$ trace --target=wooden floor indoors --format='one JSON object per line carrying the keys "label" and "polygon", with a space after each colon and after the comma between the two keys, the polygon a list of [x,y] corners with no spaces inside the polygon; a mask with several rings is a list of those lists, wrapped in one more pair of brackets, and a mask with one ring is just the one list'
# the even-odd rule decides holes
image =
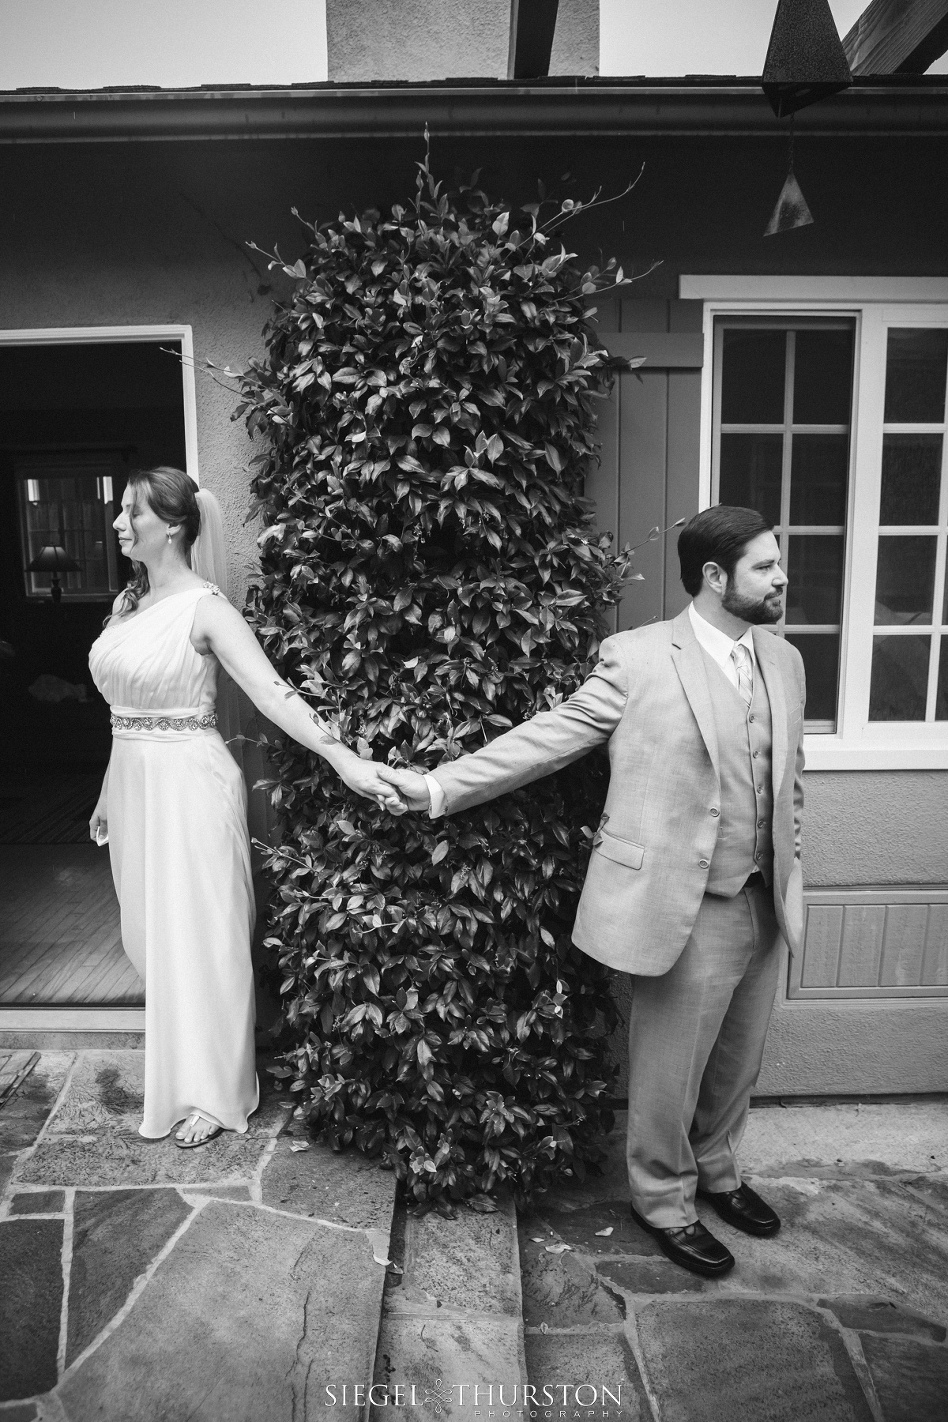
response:
{"label": "wooden floor indoors", "polygon": [[5,785],[0,798],[0,1006],[141,1006],[144,988],[122,948],[119,918],[107,850],[93,845],[88,838],[88,821],[101,778],[84,775]]}

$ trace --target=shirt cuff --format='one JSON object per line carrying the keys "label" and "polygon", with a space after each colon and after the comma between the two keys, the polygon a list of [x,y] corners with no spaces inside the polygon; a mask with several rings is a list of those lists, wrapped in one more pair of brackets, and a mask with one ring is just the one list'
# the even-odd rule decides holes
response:
{"label": "shirt cuff", "polygon": [[446,804],[445,793],[437,779],[429,773],[424,773],[424,779],[428,788],[430,798],[429,813],[429,819],[444,817]]}

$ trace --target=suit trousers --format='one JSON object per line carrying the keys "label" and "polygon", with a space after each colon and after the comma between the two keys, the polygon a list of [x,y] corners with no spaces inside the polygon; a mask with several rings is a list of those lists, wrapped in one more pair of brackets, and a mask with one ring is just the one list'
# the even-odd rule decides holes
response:
{"label": "suit trousers", "polygon": [[673,967],[660,977],[633,976],[630,1018],[629,1087],[627,1155],[632,1205],[651,1225],[674,1229],[694,1222],[696,1187],[716,1192],[734,1189],[742,1182],[735,1155],[746,1124],[751,1090],[758,1076],[777,983],[781,941],[770,887],[745,888],[732,899],[705,894],[687,945]]}

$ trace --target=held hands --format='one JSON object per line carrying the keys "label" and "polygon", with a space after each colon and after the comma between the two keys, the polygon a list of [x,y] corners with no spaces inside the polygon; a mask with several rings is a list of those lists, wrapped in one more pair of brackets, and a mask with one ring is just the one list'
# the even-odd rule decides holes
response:
{"label": "held hands", "polygon": [[380,764],[377,768],[380,776],[397,790],[407,807],[413,810],[425,810],[429,808],[430,802],[429,790],[423,775],[407,770]]}
{"label": "held hands", "polygon": [[381,766],[370,760],[364,760],[351,751],[336,766],[339,775],[351,789],[362,796],[376,800],[380,807],[395,815],[403,814],[408,807],[387,775],[387,767]]}

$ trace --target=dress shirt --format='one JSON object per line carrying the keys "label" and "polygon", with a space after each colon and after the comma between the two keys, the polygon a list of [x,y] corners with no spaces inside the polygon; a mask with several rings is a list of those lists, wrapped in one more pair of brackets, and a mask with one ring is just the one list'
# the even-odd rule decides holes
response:
{"label": "dress shirt", "polygon": [[692,627],[699,644],[719,666],[733,686],[738,689],[739,685],[736,667],[731,655],[732,650],[737,643],[746,647],[750,655],[752,671],[756,671],[756,658],[751,627],[748,627],[741,637],[735,640],[715,627],[700,615],[692,602],[688,610]]}
{"label": "dress shirt", "polygon": [[[737,671],[730,653],[736,641],[715,627],[699,614],[692,603],[688,606],[690,620],[698,642],[719,666],[734,687],[738,688]],[[433,775],[425,773],[424,777],[430,796],[429,815],[432,819],[442,817],[445,812],[445,796],[440,784]],[[737,641],[748,649],[752,668],[756,670],[756,660],[751,626]]]}

